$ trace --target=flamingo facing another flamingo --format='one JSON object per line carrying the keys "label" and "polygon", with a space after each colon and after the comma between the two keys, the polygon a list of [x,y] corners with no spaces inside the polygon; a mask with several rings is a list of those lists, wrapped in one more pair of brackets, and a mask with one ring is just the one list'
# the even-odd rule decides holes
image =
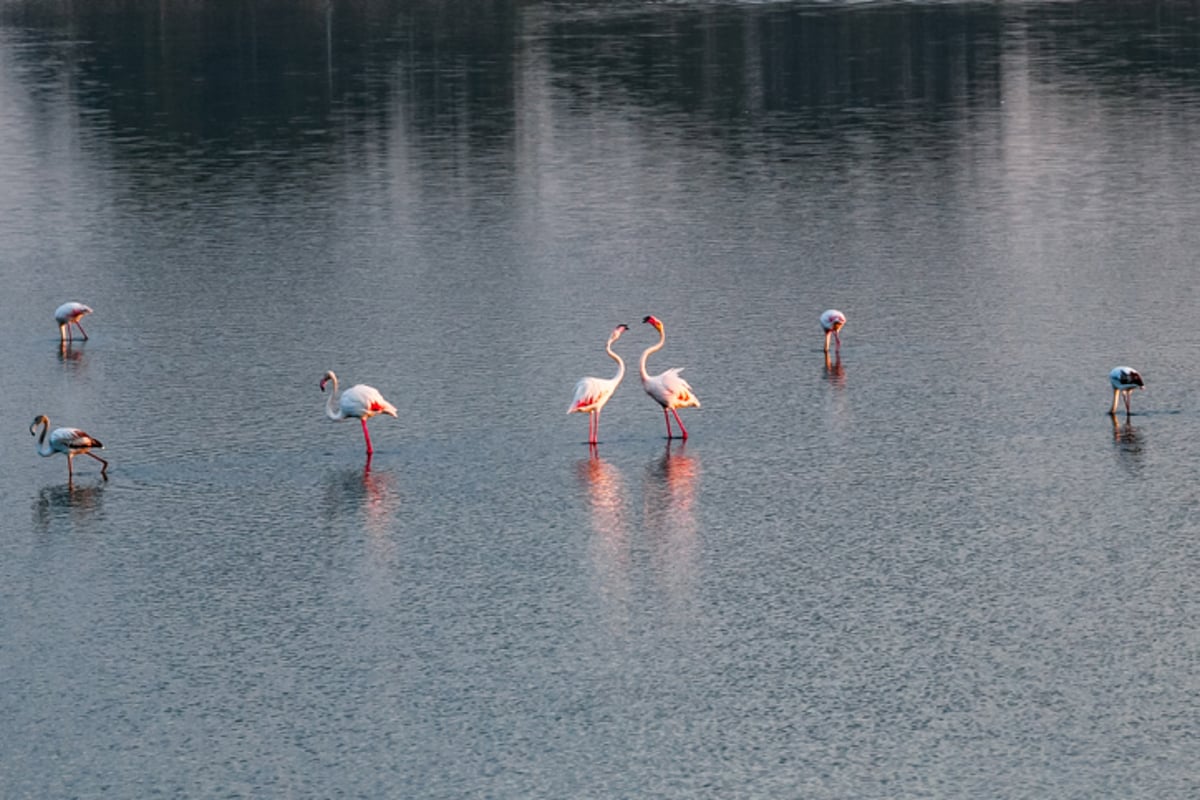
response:
{"label": "flamingo facing another flamingo", "polygon": [[103,444],[80,429],[63,427],[50,430],[48,416],[38,415],[30,426],[30,434],[38,435],[38,425],[42,426],[37,445],[37,451],[40,456],[49,457],[56,453],[63,453],[67,456],[69,481],[73,480],[73,457],[85,454],[101,462],[102,466],[101,474],[106,481],[108,461],[90,452],[92,448],[103,449]]}
{"label": "flamingo facing another flamingo", "polygon": [[1144,383],[1140,374],[1133,368],[1126,366],[1119,366],[1111,370],[1109,376],[1113,391],[1113,398],[1110,415],[1116,416],[1119,399],[1123,397],[1127,417],[1130,413],[1130,394],[1135,389],[1144,388]]}
{"label": "flamingo facing another flamingo", "polygon": [[607,354],[618,363],[618,370],[614,378],[583,377],[575,387],[574,397],[566,413],[589,413],[589,445],[598,444],[598,430],[601,410],[611,397],[625,375],[625,365],[622,359],[612,350],[612,346],[623,333],[628,330],[628,325],[620,324],[611,332],[605,347]]}
{"label": "flamingo facing another flamingo", "polygon": [[830,349],[830,340],[831,336],[836,340],[836,349],[840,352],[840,337],[839,332],[846,322],[846,316],[841,312],[835,309],[831,309],[824,312],[819,319],[825,335],[824,344],[824,350],[827,354]]}
{"label": "flamingo facing another flamingo", "polygon": [[688,433],[677,413],[676,409],[680,407],[700,407],[700,403],[687,381],[680,377],[681,368],[673,368],[655,376],[650,376],[647,371],[646,364],[649,355],[661,349],[665,343],[665,335],[663,323],[651,315],[645,317],[643,321],[655,327],[660,336],[658,343],[646,349],[640,358],[640,374],[644,389],[663,408],[668,440],[673,438],[668,411],[674,416],[680,430],[682,439],[687,439]]}
{"label": "flamingo facing another flamingo", "polygon": [[81,318],[87,314],[92,313],[93,309],[81,303],[75,302],[67,302],[58,307],[55,312],[55,318],[60,330],[60,339],[66,341],[73,341],[73,335],[71,329],[72,323],[81,331],[84,341],[89,339],[80,322]]}
{"label": "flamingo facing another flamingo", "polygon": [[334,371],[326,371],[320,382],[320,388],[324,392],[327,383],[332,382],[333,386],[326,405],[326,415],[333,420],[340,420],[351,417],[360,419],[368,457],[374,453],[367,427],[367,419],[378,414],[387,414],[397,418],[397,410],[392,404],[385,400],[379,391],[371,386],[360,384],[348,388],[338,397],[338,379]]}

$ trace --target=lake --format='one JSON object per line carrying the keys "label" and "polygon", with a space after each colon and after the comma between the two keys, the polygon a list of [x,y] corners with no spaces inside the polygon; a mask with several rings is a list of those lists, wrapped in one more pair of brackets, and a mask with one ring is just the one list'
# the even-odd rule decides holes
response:
{"label": "lake", "polygon": [[[0,366],[8,378],[0,482],[0,795],[5,797],[1186,798],[1200,793],[1200,599],[1197,594],[1200,439],[1200,201],[1200,15],[1194,3],[522,2],[9,2],[0,5]],[[640,387],[639,356],[659,340],[646,315],[663,320],[666,339],[648,371],[681,367],[703,406],[679,410],[690,437],[668,441],[661,408]],[[325,372],[377,387],[398,412],[370,420],[371,459],[356,420],[330,421],[318,383]],[[585,415],[565,413],[580,377],[615,375],[604,341],[619,322],[631,328],[613,347],[628,367],[589,448]],[[93,459],[39,458],[27,426],[39,413],[103,440],[107,480]],[[68,299],[88,303],[87,340],[61,344],[53,310]],[[1134,366],[1147,384],[1113,417],[1109,369]],[[818,317],[831,307],[847,314],[840,350],[826,359]]]}

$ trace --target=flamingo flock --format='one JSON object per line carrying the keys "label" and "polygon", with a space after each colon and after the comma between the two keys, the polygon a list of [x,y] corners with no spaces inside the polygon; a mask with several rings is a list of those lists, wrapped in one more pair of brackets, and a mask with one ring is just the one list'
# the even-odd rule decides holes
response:
{"label": "flamingo flock", "polygon": [[[665,325],[652,314],[642,320],[657,331],[659,340],[642,351],[639,363],[640,379],[645,392],[663,411],[667,439],[688,439],[688,432],[678,412],[680,408],[701,408],[701,403],[690,384],[681,377],[682,367],[671,368],[653,376],[646,369],[649,357],[663,348],[666,342]],[[325,407],[325,415],[334,422],[352,418],[360,420],[368,464],[374,452],[367,424],[368,419],[378,415],[398,416],[397,409],[373,386],[357,384],[340,392],[337,375],[331,369],[323,375],[319,383],[322,393],[331,384]],[[598,445],[600,414],[625,377],[626,364],[612,347],[630,327],[620,323],[610,333],[605,344],[605,353],[617,363],[617,373],[611,378],[583,377],[576,385],[567,413],[586,413],[589,419],[588,443],[593,449]],[[103,449],[101,442],[78,428],[66,427],[51,429],[47,415],[37,415],[30,427],[30,433],[37,437],[36,452],[45,458],[60,452],[67,457],[68,481],[73,479],[73,458],[79,455],[86,455],[102,463],[101,476],[107,481],[108,461],[93,453],[92,449]],[[1130,396],[1135,389],[1144,389],[1145,383],[1139,372],[1128,365],[1112,368],[1109,376],[1113,394],[1110,413],[1115,419],[1122,399],[1127,417],[1132,414]],[[94,310],[80,302],[67,302],[58,307],[54,314],[62,342],[74,341],[73,327],[86,342],[89,337],[79,321]],[[837,309],[828,309],[818,318],[824,335],[824,352],[828,369],[831,342],[840,362],[841,332],[848,317]],[[677,438],[671,424],[672,416],[680,433]]]}

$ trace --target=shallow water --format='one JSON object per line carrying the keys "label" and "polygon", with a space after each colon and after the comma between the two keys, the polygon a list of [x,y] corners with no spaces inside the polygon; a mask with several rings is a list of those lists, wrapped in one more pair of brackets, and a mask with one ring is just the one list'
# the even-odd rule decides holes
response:
{"label": "shallow water", "polygon": [[[85,9],[19,2],[0,8],[0,269],[7,292],[0,321],[0,366],[8,377],[0,500],[9,511],[0,549],[0,796],[827,797],[1185,797],[1197,793],[1196,456],[1200,427],[1197,291],[1200,58],[1189,4],[364,4],[357,6],[91,4]],[[663,319],[668,337],[650,371],[682,365],[704,407],[682,410],[689,441],[665,441],[661,411],[639,388],[637,355],[657,340],[643,316]],[[370,421],[376,453],[367,463],[357,423],[325,420],[318,381],[325,370],[379,387],[400,414]],[[603,341],[619,321],[632,328],[616,345],[630,372],[603,415],[597,453],[588,453],[585,418],[563,413],[579,376],[614,374]],[[70,487],[62,457],[38,459],[25,426],[39,412],[103,439],[110,479],[83,457]],[[1107,372],[1119,363],[1142,370],[1132,418],[1110,419]],[[68,298],[89,303],[88,341],[61,348],[50,314]],[[849,315],[839,359],[824,360],[817,316],[832,306]]]}

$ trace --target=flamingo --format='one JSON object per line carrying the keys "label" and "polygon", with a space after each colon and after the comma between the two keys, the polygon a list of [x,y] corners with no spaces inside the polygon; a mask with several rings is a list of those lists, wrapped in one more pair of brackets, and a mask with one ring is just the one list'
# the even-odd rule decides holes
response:
{"label": "flamingo", "polygon": [[1130,394],[1135,389],[1144,388],[1144,383],[1140,374],[1133,368],[1126,366],[1118,366],[1111,370],[1109,376],[1113,391],[1113,401],[1109,414],[1116,416],[1119,398],[1123,397],[1127,416],[1131,413],[1130,408]]}
{"label": "flamingo", "polygon": [[655,327],[660,336],[658,343],[646,349],[640,358],[640,374],[644,389],[663,408],[668,440],[673,439],[668,410],[673,415],[680,429],[682,439],[686,440],[688,436],[687,431],[675,410],[680,407],[700,407],[700,402],[693,393],[692,387],[679,375],[683,368],[673,368],[655,376],[650,376],[645,366],[649,355],[661,349],[665,343],[665,334],[662,322],[651,315],[645,317],[643,321]]}
{"label": "flamingo", "polygon": [[37,445],[37,451],[40,456],[47,457],[60,452],[67,456],[69,481],[73,480],[73,458],[78,455],[85,454],[101,462],[102,466],[101,475],[107,480],[106,472],[109,462],[89,451],[94,448],[103,449],[103,444],[80,429],[63,427],[50,431],[48,416],[38,415],[30,426],[30,434],[38,435],[38,425],[42,426]]}
{"label": "flamingo", "polygon": [[820,316],[820,322],[825,334],[824,351],[828,354],[830,347],[830,337],[832,336],[836,342],[836,348],[840,353],[840,337],[839,332],[846,322],[846,315],[839,311],[834,309],[828,309]]}
{"label": "flamingo", "polygon": [[93,309],[81,303],[75,302],[67,302],[58,307],[55,312],[55,318],[60,330],[60,340],[73,341],[73,336],[70,325],[74,324],[80,331],[85,341],[89,338],[80,323],[81,318],[87,314],[92,313]]}
{"label": "flamingo", "polygon": [[333,387],[326,404],[326,415],[333,420],[340,420],[351,417],[360,418],[368,457],[374,453],[367,427],[367,419],[381,413],[397,417],[397,410],[392,404],[385,400],[379,391],[371,386],[360,384],[347,388],[338,399],[338,379],[334,371],[326,371],[320,382],[320,388],[324,392],[327,383],[332,382]]}
{"label": "flamingo", "polygon": [[611,397],[625,375],[625,363],[612,349],[613,345],[628,328],[626,324],[620,324],[613,329],[607,341],[605,349],[610,358],[618,362],[618,370],[614,378],[583,377],[576,385],[574,397],[566,413],[589,413],[589,445],[597,445],[600,412]]}

